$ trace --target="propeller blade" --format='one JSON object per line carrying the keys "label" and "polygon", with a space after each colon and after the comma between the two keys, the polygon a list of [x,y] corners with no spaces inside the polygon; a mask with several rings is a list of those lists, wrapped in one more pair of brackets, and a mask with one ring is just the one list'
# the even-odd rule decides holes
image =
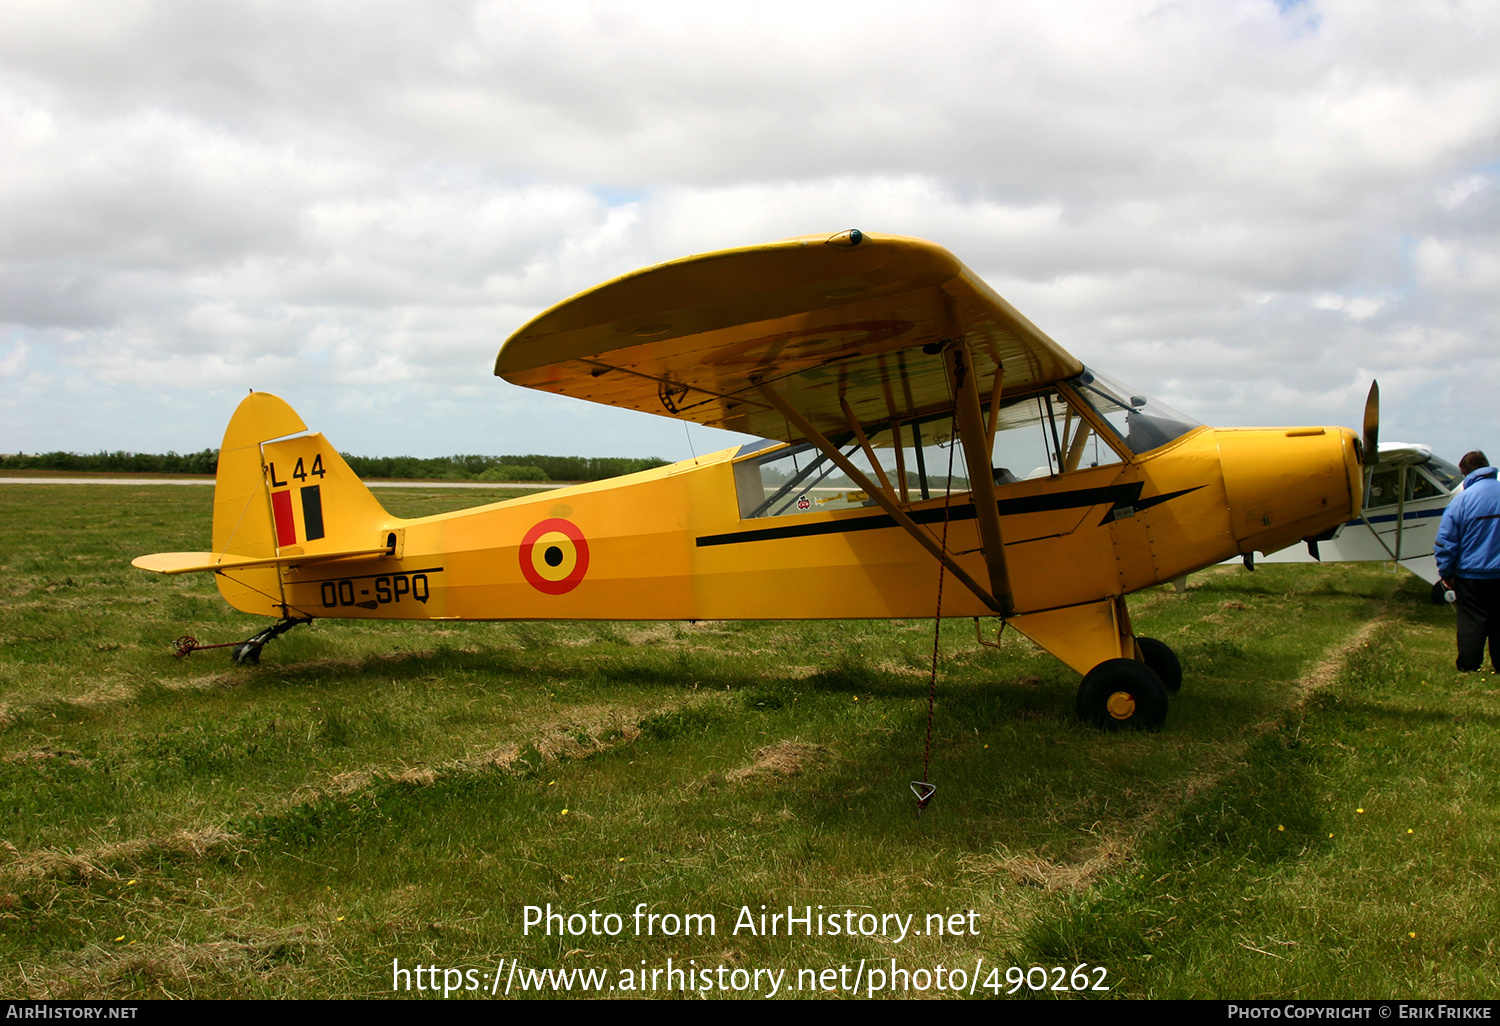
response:
{"label": "propeller blade", "polygon": [[1378,461],[1379,409],[1379,392],[1378,381],[1373,381],[1368,395],[1363,417],[1363,444],[1365,465],[1373,467]]}

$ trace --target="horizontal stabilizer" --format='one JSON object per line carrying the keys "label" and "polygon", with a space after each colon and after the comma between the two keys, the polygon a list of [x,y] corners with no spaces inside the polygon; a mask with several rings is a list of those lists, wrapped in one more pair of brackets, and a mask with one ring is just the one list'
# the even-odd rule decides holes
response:
{"label": "horizontal stabilizer", "polygon": [[389,555],[389,548],[375,548],[322,552],[316,554],[288,553],[266,557],[247,556],[224,553],[194,552],[157,553],[138,557],[131,564],[138,568],[166,574],[218,571],[256,567],[287,566],[342,560],[353,561],[373,561]]}

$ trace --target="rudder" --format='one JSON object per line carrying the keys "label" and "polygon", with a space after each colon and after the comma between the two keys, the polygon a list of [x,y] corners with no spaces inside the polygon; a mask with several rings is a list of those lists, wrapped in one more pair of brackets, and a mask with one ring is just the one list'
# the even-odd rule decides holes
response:
{"label": "rudder", "polygon": [[[215,491],[212,545],[214,552],[259,557],[296,555],[384,544],[385,532],[397,524],[322,434],[302,435],[307,426],[285,401],[269,393],[251,393],[238,407],[228,425],[220,451]],[[279,567],[252,567],[216,573],[216,581],[222,597],[240,611],[272,616],[307,615],[286,605]]]}

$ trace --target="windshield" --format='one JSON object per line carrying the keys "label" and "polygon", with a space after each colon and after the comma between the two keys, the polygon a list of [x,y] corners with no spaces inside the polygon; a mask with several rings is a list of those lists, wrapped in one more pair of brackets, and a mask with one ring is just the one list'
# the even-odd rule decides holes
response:
{"label": "windshield", "polygon": [[1120,383],[1086,368],[1083,373],[1069,382],[1078,395],[1091,406],[1133,453],[1140,454],[1162,446],[1201,426],[1198,422],[1143,394],[1134,392]]}
{"label": "windshield", "polygon": [[1464,477],[1458,467],[1435,455],[1431,455],[1421,466],[1435,477],[1445,486],[1446,490],[1451,491],[1458,487]]}

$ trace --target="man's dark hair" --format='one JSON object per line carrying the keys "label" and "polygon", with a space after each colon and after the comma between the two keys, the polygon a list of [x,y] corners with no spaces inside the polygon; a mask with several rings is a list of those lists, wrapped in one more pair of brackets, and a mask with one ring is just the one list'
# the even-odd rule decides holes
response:
{"label": "man's dark hair", "polygon": [[1488,459],[1482,451],[1475,450],[1465,454],[1460,461],[1459,468],[1462,474],[1466,476],[1475,470],[1490,466]]}

